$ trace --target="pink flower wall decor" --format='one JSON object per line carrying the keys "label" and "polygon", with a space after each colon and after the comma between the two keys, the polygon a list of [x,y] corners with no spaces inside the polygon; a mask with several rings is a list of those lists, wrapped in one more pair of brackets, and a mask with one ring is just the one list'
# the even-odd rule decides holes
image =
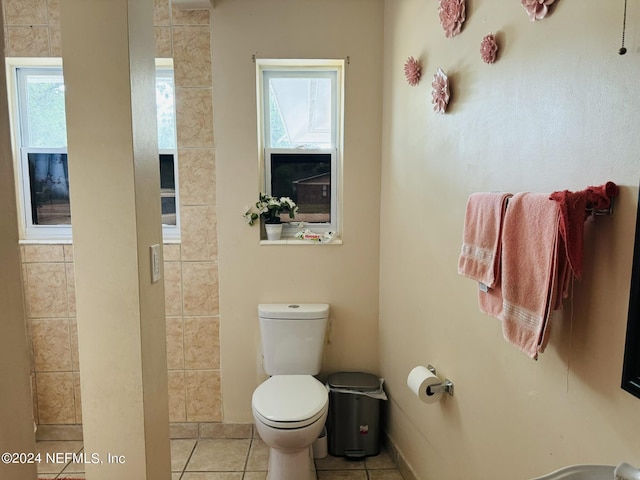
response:
{"label": "pink flower wall decor", "polygon": [[529,19],[531,22],[543,19],[547,15],[548,11],[548,6],[554,3],[555,0],[521,0],[521,3],[524,8],[529,16]]}
{"label": "pink flower wall decor", "polygon": [[434,106],[433,108],[435,112],[441,114],[445,113],[450,97],[449,85],[448,78],[441,68],[439,68],[433,78],[432,85],[433,88],[432,93],[432,102]]}
{"label": "pink flower wall decor", "polygon": [[481,43],[480,51],[481,55],[483,61],[490,64],[495,62],[497,56],[498,46],[495,37],[494,33],[488,33],[483,39]]}
{"label": "pink flower wall decor", "polygon": [[439,0],[439,13],[440,23],[445,32],[446,38],[451,38],[460,33],[463,24],[465,20],[465,0]]}
{"label": "pink flower wall decor", "polygon": [[407,60],[404,65],[404,73],[406,78],[409,85],[414,86],[418,84],[420,80],[421,72],[421,68],[419,62],[411,56]]}

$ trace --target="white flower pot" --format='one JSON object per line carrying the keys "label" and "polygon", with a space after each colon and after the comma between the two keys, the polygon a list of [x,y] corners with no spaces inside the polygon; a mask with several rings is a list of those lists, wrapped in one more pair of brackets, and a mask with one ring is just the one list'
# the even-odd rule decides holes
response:
{"label": "white flower pot", "polygon": [[267,224],[269,223],[265,224],[265,228],[268,240],[280,240],[283,226],[280,222],[280,224]]}

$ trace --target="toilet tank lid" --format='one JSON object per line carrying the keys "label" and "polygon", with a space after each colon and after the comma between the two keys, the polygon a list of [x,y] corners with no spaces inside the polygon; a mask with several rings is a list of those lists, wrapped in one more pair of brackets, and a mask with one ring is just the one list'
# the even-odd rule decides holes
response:
{"label": "toilet tank lid", "polygon": [[309,304],[283,303],[281,304],[258,304],[258,310],[259,316],[263,318],[278,319],[319,319],[327,317],[329,312],[329,304]]}

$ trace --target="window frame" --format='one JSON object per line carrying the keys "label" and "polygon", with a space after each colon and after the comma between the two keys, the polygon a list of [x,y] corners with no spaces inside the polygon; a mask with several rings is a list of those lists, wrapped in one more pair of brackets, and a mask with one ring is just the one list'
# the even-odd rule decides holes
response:
{"label": "window frame", "polygon": [[42,147],[19,147],[20,151],[20,159],[19,163],[21,186],[21,198],[20,207],[22,211],[22,220],[25,226],[24,235],[24,240],[43,240],[47,239],[56,240],[62,240],[71,239],[71,224],[45,225],[34,225],[32,216],[31,191],[28,155],[32,153],[59,154],[67,154],[67,147],[54,148]]}
{"label": "window frame", "polygon": [[[58,57],[6,57],[7,98],[9,103],[11,139],[15,169],[14,169],[20,231],[20,241],[24,243],[72,243],[72,224],[58,225],[34,225],[31,213],[31,191],[28,162],[28,153],[62,153],[67,154],[67,146],[59,147],[37,147],[23,146],[24,140],[22,135],[26,135],[25,127],[26,105],[25,98],[19,98],[21,90],[18,86],[20,79],[18,73],[20,69],[46,72],[48,70],[57,73],[63,70],[62,59]],[[163,242],[180,242],[179,179],[178,177],[178,149],[176,140],[174,149],[158,149],[158,162],[161,154],[173,154],[175,187],[176,217],[176,225],[168,225],[162,224]],[[156,72],[173,71],[173,60],[169,58],[156,59]]]}
{"label": "window frame", "polygon": [[[333,226],[336,222],[337,214],[337,202],[333,199],[337,199],[338,191],[338,183],[336,180],[338,177],[337,154],[338,155],[337,149],[333,148],[327,149],[301,149],[265,148],[265,182],[267,193],[271,193],[271,161],[268,161],[272,154],[301,154],[299,153],[322,155],[331,155],[330,175],[332,179],[330,193],[330,197],[332,200],[330,204],[330,214],[331,222],[321,223],[304,222],[305,227],[310,226],[313,230],[318,232],[335,231]],[[293,230],[292,235],[300,229],[296,225],[300,222],[295,220],[283,224],[283,233],[285,228]],[[292,222],[295,225],[287,225]]]}
{"label": "window frame", "polygon": [[[306,153],[331,154],[331,222],[327,223],[304,222],[304,227],[318,233],[334,232],[334,238],[340,238],[342,224],[342,172],[344,117],[344,89],[345,61],[341,59],[256,59],[256,93],[258,136],[258,159],[261,191],[271,194],[271,168],[270,153]],[[271,147],[270,142],[269,93],[265,88],[268,79],[285,76],[307,78],[314,77],[323,78],[332,78],[331,111],[332,130],[331,135],[331,146],[327,148],[309,148],[295,147],[291,148]],[[292,222],[284,223],[282,237],[291,240],[300,229],[300,222],[295,220]]]}

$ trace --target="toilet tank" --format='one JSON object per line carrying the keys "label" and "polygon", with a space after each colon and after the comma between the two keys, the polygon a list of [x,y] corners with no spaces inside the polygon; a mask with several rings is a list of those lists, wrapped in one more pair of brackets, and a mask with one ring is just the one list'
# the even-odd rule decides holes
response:
{"label": "toilet tank", "polygon": [[319,373],[321,368],[326,328],[329,312],[329,304],[259,304],[258,309],[264,369],[268,375],[285,375],[298,374],[315,375]]}

